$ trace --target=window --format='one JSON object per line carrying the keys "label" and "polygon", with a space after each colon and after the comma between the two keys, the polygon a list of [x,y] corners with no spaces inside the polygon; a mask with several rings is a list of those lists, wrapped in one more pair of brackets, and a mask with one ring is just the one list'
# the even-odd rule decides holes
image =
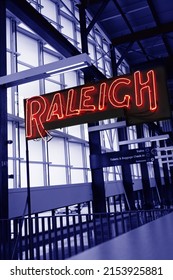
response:
{"label": "window", "polygon": [[[47,144],[41,139],[38,141],[29,141],[30,179],[31,187],[72,183],[79,183],[91,181],[91,175],[89,158],[88,133],[88,126],[85,124],[52,131],[51,130],[52,138]],[[26,155],[24,121],[24,111],[23,100],[34,96],[80,85],[84,83],[84,76],[82,71],[78,70],[69,72],[43,79],[30,82],[8,89],[8,111],[13,117],[13,121],[9,122],[9,137],[14,140],[13,146],[9,146],[9,170],[10,174],[15,174],[15,179],[9,179],[9,187],[27,187],[26,164]],[[58,52],[29,28],[25,23],[19,21],[14,15],[13,19],[7,16],[7,55],[8,73],[19,72],[59,60],[64,58],[62,54]],[[69,0],[56,1],[50,0],[42,0],[38,1],[27,1],[39,12],[60,32],[81,52],[81,40],[78,9],[75,1]],[[94,26],[89,35],[89,51],[93,62],[107,77],[111,77],[111,62],[109,45],[103,32],[100,32],[99,28]],[[104,150],[118,150],[117,129],[110,130],[102,133],[102,145]],[[106,171],[108,180],[113,180],[114,176],[121,177],[121,170],[119,167],[111,168]],[[16,29],[11,27],[16,25]],[[87,21],[89,17],[87,14]]]}

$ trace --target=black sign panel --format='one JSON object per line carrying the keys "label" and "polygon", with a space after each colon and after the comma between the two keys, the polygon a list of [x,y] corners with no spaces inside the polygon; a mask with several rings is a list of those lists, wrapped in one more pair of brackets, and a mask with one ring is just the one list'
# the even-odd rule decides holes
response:
{"label": "black sign panel", "polygon": [[148,162],[152,162],[155,160],[156,150],[150,147],[146,147],[146,148],[139,149],[135,149],[124,151],[113,152],[101,154],[100,156],[96,155],[92,155],[91,158],[91,167],[94,169],[98,169],[96,168],[115,166],[122,165],[139,163]]}
{"label": "black sign panel", "polygon": [[132,125],[140,123],[152,122],[158,120],[171,118],[171,113],[166,84],[166,78],[164,68],[158,67],[153,69],[141,71],[136,71],[133,73],[116,77],[95,83],[92,83],[60,91],[42,95],[37,95],[24,100],[25,121],[26,129],[26,138],[29,139],[43,138],[49,135],[49,130],[80,124],[94,122],[101,120],[113,118],[122,117],[126,119],[128,125]]}

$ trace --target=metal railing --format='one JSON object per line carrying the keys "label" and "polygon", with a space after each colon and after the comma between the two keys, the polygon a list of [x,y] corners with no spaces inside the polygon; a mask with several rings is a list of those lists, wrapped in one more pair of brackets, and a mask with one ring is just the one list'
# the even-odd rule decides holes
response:
{"label": "metal railing", "polygon": [[55,259],[59,260],[66,259],[85,250],[103,242],[140,226],[156,219],[171,212],[171,209],[154,209],[152,210],[146,210],[108,213],[92,214],[80,214],[58,215],[43,217],[34,217],[21,219],[3,220],[0,221],[0,228],[6,227],[8,233],[4,238],[0,238],[1,245],[0,247],[1,259],[18,259],[22,260],[35,259],[39,260],[42,259]]}

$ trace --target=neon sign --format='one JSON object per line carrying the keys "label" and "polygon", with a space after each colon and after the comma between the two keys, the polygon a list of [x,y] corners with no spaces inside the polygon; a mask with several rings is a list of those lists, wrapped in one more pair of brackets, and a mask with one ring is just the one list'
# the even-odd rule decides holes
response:
{"label": "neon sign", "polygon": [[25,107],[25,113],[26,135],[27,139],[33,139],[47,136],[49,130],[74,125],[101,120],[109,118],[120,117],[125,117],[128,125],[168,118],[170,117],[169,103],[166,92],[166,85],[163,68],[158,68],[147,71],[137,71],[130,75],[125,75],[114,78],[108,79],[99,83],[86,85],[47,94],[26,99],[24,103]]}

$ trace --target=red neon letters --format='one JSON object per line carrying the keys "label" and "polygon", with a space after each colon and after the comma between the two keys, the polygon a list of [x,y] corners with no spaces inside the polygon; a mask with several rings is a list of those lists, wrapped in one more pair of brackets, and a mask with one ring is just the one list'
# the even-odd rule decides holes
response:
{"label": "red neon letters", "polygon": [[93,121],[107,118],[119,116],[125,116],[124,112],[133,114],[133,110],[143,110],[153,112],[157,111],[158,107],[158,99],[156,74],[154,70],[143,72],[137,71],[132,75],[128,75],[106,80],[98,84],[81,86],[75,88],[52,93],[40,96],[36,96],[25,100],[26,133],[26,137],[29,139],[44,137],[48,134],[48,130],[54,128],[60,128],[66,126]]}
{"label": "red neon letters", "polygon": [[148,94],[149,96],[149,107],[151,111],[156,110],[157,108],[157,104],[156,87],[156,83],[155,74],[153,70],[147,72],[147,81],[143,82],[142,80],[142,76],[140,72],[140,71],[135,72],[134,75],[135,93],[136,102],[136,106],[142,106],[144,103],[143,99],[145,94]]}

